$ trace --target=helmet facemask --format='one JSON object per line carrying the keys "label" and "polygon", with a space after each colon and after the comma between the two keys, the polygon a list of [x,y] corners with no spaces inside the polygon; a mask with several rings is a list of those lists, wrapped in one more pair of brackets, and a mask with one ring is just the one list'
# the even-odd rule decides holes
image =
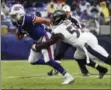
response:
{"label": "helmet facemask", "polygon": [[51,20],[53,25],[58,25],[62,23],[66,18],[66,13],[64,11],[58,10],[54,12],[52,16],[52,19]]}
{"label": "helmet facemask", "polygon": [[11,15],[10,16],[12,21],[16,22],[17,20],[17,15],[15,14]]}

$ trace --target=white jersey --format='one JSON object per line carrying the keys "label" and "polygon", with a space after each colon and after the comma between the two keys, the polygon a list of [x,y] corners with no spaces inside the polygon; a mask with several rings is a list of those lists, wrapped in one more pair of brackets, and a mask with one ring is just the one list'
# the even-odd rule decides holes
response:
{"label": "white jersey", "polygon": [[76,26],[69,20],[65,20],[63,23],[56,27],[55,28],[55,29],[51,32],[55,34],[60,33],[62,34],[64,38],[63,37],[63,42],[67,43],[75,47],[75,46],[79,47],[78,46],[82,47],[80,46],[84,46],[85,43],[88,43],[91,37],[92,36],[94,36],[89,32],[82,32],[80,29],[76,28]]}
{"label": "white jersey", "polygon": [[[57,34],[59,33],[63,35],[63,42],[67,43],[73,46],[73,47],[77,47],[77,50],[74,55],[74,58],[78,59],[82,59],[86,57],[87,63],[91,62],[89,60],[89,59],[93,59],[92,60],[96,58],[97,60],[97,58],[100,59],[100,58],[97,54],[97,57],[94,53],[96,52],[100,53],[102,55],[100,56],[108,57],[108,53],[106,52],[104,48],[103,48],[98,44],[98,40],[97,39],[92,33],[88,32],[82,32],[80,29],[76,28],[76,26],[69,20],[65,20],[63,23],[55,27],[55,29],[53,29],[52,33]],[[92,50],[90,52],[89,48],[87,51],[87,47],[90,46]],[[92,51],[94,52],[93,54]]]}

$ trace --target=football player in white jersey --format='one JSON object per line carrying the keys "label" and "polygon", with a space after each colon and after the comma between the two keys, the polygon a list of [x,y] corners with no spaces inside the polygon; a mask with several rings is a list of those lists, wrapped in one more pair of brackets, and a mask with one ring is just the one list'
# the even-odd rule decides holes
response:
{"label": "football player in white jersey", "polygon": [[[73,47],[69,44],[62,42],[60,42],[58,43],[57,44],[56,50],[57,52],[55,56],[56,61],[60,63],[60,60],[64,57],[65,53],[68,49],[70,46],[75,52],[76,48]],[[66,14],[68,19],[74,24],[76,25],[76,27],[82,30],[82,32],[86,31],[86,32],[90,30],[83,29],[79,21],[80,20],[78,20],[74,17],[71,15],[71,11],[70,6],[66,5],[63,7],[63,12],[64,10]],[[90,75],[86,67],[86,64],[84,63],[86,60],[86,59],[85,57],[82,61],[81,59],[76,60],[83,75],[84,76],[89,76]],[[48,73],[49,76],[56,75],[59,73],[55,70],[53,69],[49,72]],[[101,77],[102,79],[101,74],[102,73],[102,74],[105,73],[107,71],[106,68],[101,66],[104,70],[105,68],[105,72],[102,72],[102,71],[97,69],[99,72],[99,79]],[[94,66],[91,64],[92,65],[88,65],[94,68],[96,67]]]}
{"label": "football player in white jersey", "polygon": [[65,12],[60,10],[58,10],[54,12],[52,16],[52,23],[54,27],[53,28],[53,32],[52,30],[53,35],[52,35],[51,39],[46,42],[43,42],[37,45],[36,44],[32,47],[38,50],[40,49],[47,48],[51,45],[55,43],[59,40],[61,40],[66,43],[70,44],[72,46],[77,48],[77,49],[74,55],[74,59],[79,60],[77,59],[81,60],[79,59],[83,60],[86,56],[86,60],[88,61],[84,62],[88,65],[91,65],[95,67],[95,68],[100,70],[104,72],[103,74],[104,74],[108,71],[107,70],[102,68],[101,66],[96,64],[96,63],[91,60],[93,60],[97,58],[101,60],[106,63],[106,64],[111,65],[111,55],[108,54],[104,48],[99,45],[97,39],[92,33],[88,32],[83,32],[79,29],[68,19],[67,18]]}
{"label": "football player in white jersey", "polygon": [[[61,63],[61,61],[60,60],[64,57],[65,53],[68,49],[68,48],[72,46],[68,44],[60,41],[56,43],[56,47],[55,52],[56,53],[55,56],[56,62]],[[80,20],[77,20],[73,15],[72,17],[71,9],[69,5],[64,5],[66,6],[63,6],[62,10],[65,11],[66,15],[69,20],[71,20],[71,22],[77,26],[77,27],[82,29],[83,30],[81,25],[79,21]],[[84,65],[82,60],[77,60],[77,62],[81,71],[84,77],[85,76],[89,76],[89,73],[85,65]],[[49,72],[48,73],[49,76],[56,75],[59,73],[55,70],[53,69]],[[74,50],[74,52],[76,48],[72,47]]]}

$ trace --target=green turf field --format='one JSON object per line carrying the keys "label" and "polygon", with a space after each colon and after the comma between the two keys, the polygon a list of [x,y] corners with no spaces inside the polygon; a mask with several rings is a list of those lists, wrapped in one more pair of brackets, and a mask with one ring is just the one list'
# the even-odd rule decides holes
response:
{"label": "green turf field", "polygon": [[97,77],[98,72],[96,70],[89,67],[88,70],[89,70],[91,74],[92,75],[88,77],[82,76],[78,67],[77,63],[71,60],[67,61],[62,61],[62,64],[66,69],[69,72],[75,77],[75,82],[71,84],[67,85],[61,85],[62,81],[63,81],[63,77],[61,75],[55,76],[47,76],[47,73],[50,69],[50,67],[48,66],[34,65],[36,66],[31,65],[26,61],[2,61],[1,64],[2,72],[1,70],[2,80],[2,89],[53,89],[87,89],[111,89],[111,71],[111,67],[106,65],[102,63],[101,64],[109,69],[109,71],[106,76],[102,79],[98,79],[98,75]]}

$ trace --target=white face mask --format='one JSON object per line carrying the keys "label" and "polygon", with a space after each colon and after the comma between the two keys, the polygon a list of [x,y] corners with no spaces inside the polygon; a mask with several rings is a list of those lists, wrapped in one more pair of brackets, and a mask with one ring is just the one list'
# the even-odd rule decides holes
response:
{"label": "white face mask", "polygon": [[17,15],[10,15],[11,19],[13,22],[17,22]]}
{"label": "white face mask", "polygon": [[11,17],[12,21],[16,22],[20,20],[22,16],[20,16],[16,14],[15,15],[11,15]]}

